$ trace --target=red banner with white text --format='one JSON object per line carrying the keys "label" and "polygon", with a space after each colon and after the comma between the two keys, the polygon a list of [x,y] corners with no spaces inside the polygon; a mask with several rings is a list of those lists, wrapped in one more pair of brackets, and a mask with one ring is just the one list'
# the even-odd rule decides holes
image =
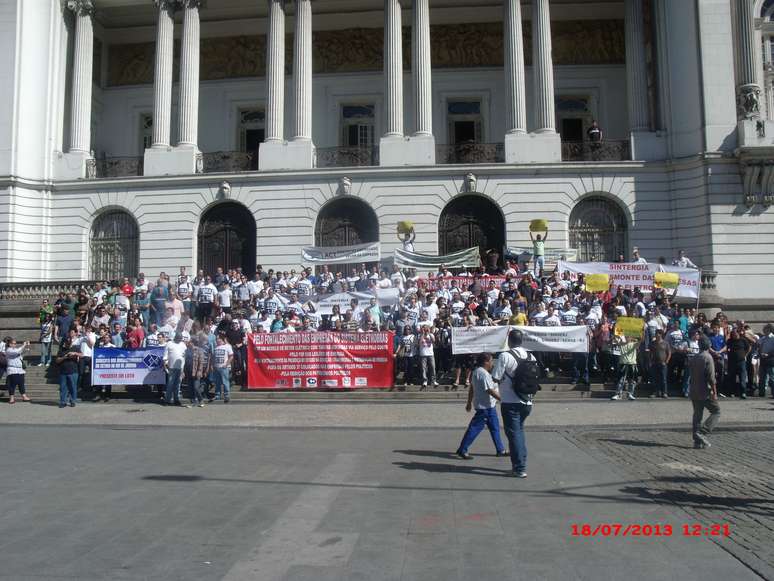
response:
{"label": "red banner with white text", "polygon": [[360,333],[313,332],[285,333],[256,333],[248,336],[248,389],[321,389],[388,388],[393,386],[393,332]]}

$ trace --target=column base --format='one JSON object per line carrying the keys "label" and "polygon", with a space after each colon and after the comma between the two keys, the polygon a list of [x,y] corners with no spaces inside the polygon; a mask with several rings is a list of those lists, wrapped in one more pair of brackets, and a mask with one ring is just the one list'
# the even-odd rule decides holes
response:
{"label": "column base", "polygon": [[420,166],[435,165],[436,161],[435,148],[435,138],[431,135],[419,135],[415,136],[396,136],[382,137],[380,141],[379,160],[379,166]]}
{"label": "column base", "polygon": [[554,132],[544,133],[514,133],[505,135],[505,163],[510,164],[537,163],[558,163],[562,161],[561,154],[561,138],[559,134]]}
{"label": "column base", "polygon": [[630,134],[630,139],[631,159],[635,161],[661,161],[667,159],[667,142],[666,135],[662,132],[637,131]]}
{"label": "column base", "polygon": [[265,142],[260,144],[259,151],[259,171],[283,170],[302,170],[315,168],[316,162],[316,153],[314,144],[312,140],[302,139],[285,142]]}
{"label": "column base", "polygon": [[198,167],[200,156],[198,148],[187,146],[180,146],[176,147],[154,148],[145,149],[144,160],[144,176],[185,175],[200,173],[201,168]]}
{"label": "column base", "polygon": [[69,180],[93,178],[97,175],[89,175],[89,162],[94,159],[89,153],[81,152],[73,152],[63,153],[59,152],[54,160],[54,173],[57,179],[64,180]]}
{"label": "column base", "polygon": [[738,141],[739,147],[745,147],[769,145],[774,144],[774,121],[762,120],[740,120],[737,125]]}

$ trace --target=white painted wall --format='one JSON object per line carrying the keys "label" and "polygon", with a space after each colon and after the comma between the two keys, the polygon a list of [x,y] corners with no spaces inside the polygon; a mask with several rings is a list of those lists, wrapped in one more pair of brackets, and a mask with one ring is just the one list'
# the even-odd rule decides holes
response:
{"label": "white painted wall", "polygon": [[13,1],[0,2],[0,84],[5,88],[0,107],[0,175],[8,175],[12,174],[14,140],[14,124],[15,110],[18,100],[16,92],[16,61],[17,49],[16,45],[17,35],[17,5],[21,2]]}
{"label": "white painted wall", "polygon": [[[263,78],[205,82],[201,83],[199,146],[202,151],[238,151],[237,109],[265,105],[265,86]],[[434,114],[434,130],[437,143],[447,143],[446,102],[448,98],[467,97],[480,97],[488,107],[485,111],[484,141],[491,143],[503,142],[505,117],[503,74],[502,69],[476,69],[472,70],[437,70],[433,72]],[[628,135],[625,66],[568,66],[556,68],[556,95],[588,95],[596,105],[595,114],[609,139],[625,139]],[[377,126],[381,128],[383,117],[383,78],[381,73],[358,74],[316,75],[313,81],[313,140],[318,147],[335,147],[339,145],[340,104],[361,101],[377,103]],[[107,88],[101,94],[101,124],[98,129],[95,151],[108,157],[141,156],[140,127],[140,114],[153,112],[153,88],[149,85],[138,87]],[[405,130],[408,135],[413,129],[413,113],[411,79],[409,74],[404,76]],[[292,131],[292,83],[288,76],[286,88],[285,127],[287,139]],[[173,139],[177,132],[177,85],[173,97]],[[527,68],[527,95],[532,95],[532,71]],[[528,96],[528,114],[531,125],[532,103]],[[377,140],[383,130],[377,128]]]}

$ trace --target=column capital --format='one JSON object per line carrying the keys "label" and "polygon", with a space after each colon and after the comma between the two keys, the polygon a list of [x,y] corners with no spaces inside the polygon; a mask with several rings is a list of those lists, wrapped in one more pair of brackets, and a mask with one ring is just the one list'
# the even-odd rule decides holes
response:
{"label": "column capital", "polygon": [[94,12],[94,7],[93,0],[67,0],[65,5],[67,9],[71,10],[78,16],[92,16]]}
{"label": "column capital", "polygon": [[179,0],[152,0],[157,9],[161,11],[166,11],[172,13],[179,8]]}
{"label": "column capital", "polygon": [[205,4],[205,0],[180,0],[181,7],[184,9],[199,9],[203,8]]}

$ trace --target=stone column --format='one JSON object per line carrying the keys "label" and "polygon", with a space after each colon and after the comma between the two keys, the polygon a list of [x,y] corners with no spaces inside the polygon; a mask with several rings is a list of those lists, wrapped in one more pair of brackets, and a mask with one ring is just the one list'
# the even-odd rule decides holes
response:
{"label": "stone column", "polygon": [[415,114],[415,136],[432,136],[432,88],[429,7],[429,0],[413,0],[412,48],[412,74]]}
{"label": "stone column", "polygon": [[504,7],[504,45],[505,49],[504,62],[506,97],[506,134],[526,133],[525,74],[520,0],[505,0]]}
{"label": "stone column", "polygon": [[73,72],[71,102],[71,134],[69,152],[91,156],[91,126],[92,92],[93,42],[93,25],[92,18],[94,9],[92,0],[68,0],[67,7],[75,13],[75,43],[73,63],[74,68]]}
{"label": "stone column", "polygon": [[738,52],[737,67],[737,113],[740,120],[756,119],[760,117],[760,97],[761,89],[757,82],[756,65],[756,51],[760,50],[759,45],[755,43],[754,20],[754,2],[750,0],[735,0],[737,36],[736,43]]}
{"label": "stone column", "polygon": [[404,132],[403,103],[403,73],[402,40],[402,18],[400,0],[385,0],[384,61],[384,96],[386,119],[386,130],[385,137],[402,137]]}
{"label": "stone column", "polygon": [[197,149],[198,135],[199,90],[200,64],[200,25],[199,10],[202,0],[184,0],[184,13],[181,52],[179,109],[179,146]]}
{"label": "stone column", "polygon": [[269,27],[267,40],[266,79],[266,128],[265,141],[269,143],[274,142],[282,142],[284,138],[284,94],[285,72],[285,23],[284,0],[268,0],[269,8]]}
{"label": "stone column", "polygon": [[629,126],[632,132],[641,132],[650,130],[646,60],[643,21],[643,0],[626,0],[625,9],[625,38]]}
{"label": "stone column", "polygon": [[555,113],[551,31],[549,5],[549,0],[533,0],[532,19],[533,62],[534,76],[535,111],[535,133],[555,133]]}
{"label": "stone column", "polygon": [[153,137],[152,148],[168,148],[171,141],[170,135],[173,74],[174,22],[174,11],[177,4],[176,0],[154,0],[159,11],[157,28],[154,87]]}
{"label": "stone column", "polygon": [[294,101],[295,105],[294,118],[294,133],[293,140],[311,140],[312,134],[312,23],[311,0],[296,0],[296,19],[294,44],[293,67]]}

